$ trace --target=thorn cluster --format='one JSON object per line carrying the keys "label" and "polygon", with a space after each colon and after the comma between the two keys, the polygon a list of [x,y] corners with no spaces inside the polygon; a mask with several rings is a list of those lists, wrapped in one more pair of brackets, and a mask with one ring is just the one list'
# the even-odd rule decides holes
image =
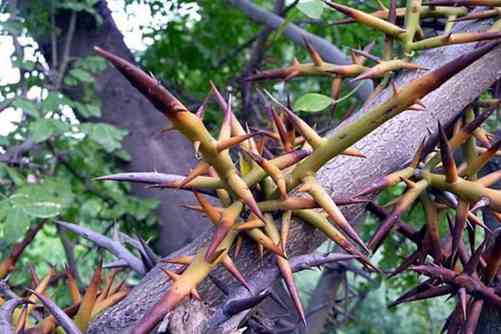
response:
{"label": "thorn cluster", "polygon": [[[96,52],[108,60],[171,121],[172,126],[192,142],[201,159],[200,163],[185,177],[152,173],[130,173],[105,176],[99,180],[143,182],[155,187],[192,190],[199,204],[187,206],[205,214],[216,227],[211,240],[195,254],[187,257],[165,260],[182,266],[178,272],[164,271],[172,285],[163,297],[136,325],[132,333],[148,333],[186,297],[199,297],[196,288],[218,264],[222,264],[245,288],[251,288],[228,255],[233,248],[238,255],[242,238],[249,238],[255,242],[258,253],[262,257],[265,250],[271,253],[285,282],[299,317],[307,324],[287,253],[287,241],[292,217],[319,230],[357,260],[369,271],[379,271],[368,258],[371,249],[376,249],[395,225],[399,224],[399,216],[431,186],[456,194],[470,193],[478,200],[477,192],[468,192],[469,183],[453,189],[447,189],[447,181],[433,171],[418,170],[421,150],[412,164],[404,170],[390,176],[364,192],[364,194],[404,180],[410,189],[398,203],[395,212],[391,214],[367,246],[340,211],[338,205],[364,202],[364,198],[342,199],[332,198],[315,180],[316,171],[340,153],[363,159],[364,154],[351,146],[384,122],[406,110],[422,108],[421,99],[460,71],[495,47],[497,42],[482,46],[435,70],[429,72],[405,86],[394,90],[394,95],[368,112],[359,119],[344,127],[333,137],[324,138],[286,106],[265,91],[272,103],[266,107],[273,129],[251,132],[242,126],[232,111],[231,95],[226,99],[211,82],[211,95],[223,112],[224,118],[216,138],[209,132],[203,122],[203,110],[208,102],[206,98],[201,110],[192,113],[153,78],[134,65],[107,51],[96,47]],[[365,51],[354,53],[355,64],[348,67],[325,63],[312,46],[306,43],[312,60],[312,64],[301,64],[296,60],[289,68],[260,73],[249,79],[288,79],[303,75],[321,75],[352,76],[357,80],[382,76],[389,72],[404,69],[421,69],[419,65],[399,60],[377,60],[377,65],[370,69],[363,66],[365,59],[376,59]],[[398,38],[407,31],[379,18],[330,3],[329,5],[358,20],[383,31],[393,38]],[[202,193],[217,197],[221,204],[217,206],[210,203]],[[427,244],[421,234],[412,236],[418,244]],[[238,162],[233,161],[230,150],[238,151]],[[489,202],[490,206],[496,205],[494,200]]]}

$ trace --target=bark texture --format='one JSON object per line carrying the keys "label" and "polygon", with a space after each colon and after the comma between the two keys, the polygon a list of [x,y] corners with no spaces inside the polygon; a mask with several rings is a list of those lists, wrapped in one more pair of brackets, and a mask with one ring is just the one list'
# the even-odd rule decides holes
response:
{"label": "bark texture", "polygon": [[[333,195],[345,197],[355,193],[377,178],[401,167],[410,160],[423,137],[427,134],[427,130],[434,131],[438,120],[445,124],[449,123],[470,103],[496,80],[501,69],[501,48],[499,47],[453,77],[438,89],[424,98],[427,110],[423,112],[408,111],[393,119],[374,131],[355,146],[368,156],[366,160],[342,156],[334,159],[318,173],[318,179]],[[146,275],[141,283],[131,291],[128,297],[96,319],[87,332],[109,334],[128,333],[131,329],[161,297],[169,286],[159,268],[155,268]],[[205,322],[201,320],[195,328],[191,328],[189,333],[234,333],[236,327],[244,315],[240,314],[217,328],[207,329],[207,325],[214,326],[222,304],[229,299],[248,295],[247,291],[236,284],[230,284],[230,295],[223,299],[218,290],[206,282],[200,287],[206,303],[217,311]],[[278,276],[278,271],[274,265],[271,256],[266,257],[264,263],[259,262],[254,249],[246,244],[237,262],[238,266],[250,282],[256,292],[269,287]],[[297,222],[292,226],[287,254],[293,256],[310,252],[319,246],[324,240],[323,236],[303,224]],[[476,45],[462,45],[425,51],[415,61],[432,70],[473,49]],[[207,242],[210,234],[204,234],[189,245],[171,255],[193,254],[199,247]],[[193,302],[179,306],[173,314],[184,314],[183,321],[189,323],[190,317],[196,313],[191,311]],[[422,71],[397,75],[396,85],[400,86],[421,75]],[[371,106],[379,103],[391,94],[391,89],[383,92],[352,117],[357,117]],[[486,30],[488,23],[459,24],[456,28],[465,31]],[[342,209],[348,219],[353,219],[363,210],[359,205]],[[219,269],[213,274],[229,282],[234,282]]]}

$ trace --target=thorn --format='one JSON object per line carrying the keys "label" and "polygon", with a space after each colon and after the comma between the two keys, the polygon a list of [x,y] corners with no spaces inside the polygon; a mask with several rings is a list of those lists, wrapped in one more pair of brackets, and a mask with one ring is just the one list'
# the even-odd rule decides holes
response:
{"label": "thorn", "polygon": [[188,265],[192,263],[194,258],[194,256],[180,256],[176,257],[167,259],[161,259],[160,262],[165,263],[183,265]]}
{"label": "thorn", "polygon": [[292,300],[295,307],[305,327],[307,327],[306,318],[302,304],[300,299],[299,292],[295,283],[294,280],[291,268],[287,260],[281,257],[277,257],[277,264],[287,287]]}
{"label": "thorn", "polygon": [[273,180],[277,186],[280,193],[282,199],[287,199],[288,195],[287,191],[287,187],[285,178],[279,168],[274,165],[267,160],[253,153],[242,148],[241,151],[245,153],[270,175]]}
{"label": "thorn", "polygon": [[405,183],[408,188],[414,188],[416,187],[416,183],[412,181],[405,177],[401,176],[401,180]]}
{"label": "thorn", "polygon": [[252,293],[252,289],[247,281],[238,269],[232,260],[228,255],[225,255],[222,260],[222,264],[230,274],[232,274],[235,278],[237,280],[250,292]]}
{"label": "thorn", "polygon": [[98,54],[112,63],[116,69],[120,71],[134,87],[136,87],[160,112],[169,117],[173,114],[180,112],[188,112],[188,109],[166,89],[158,83],[158,81],[147,74],[135,65],[114,54],[96,46],[94,49]]}
{"label": "thorn", "polygon": [[[160,267],[160,269],[167,277],[169,279],[175,282],[176,281],[178,281],[181,277],[181,275],[166,269]],[[202,299],[200,295],[196,289],[194,288],[193,287],[190,291],[190,296],[195,299],[199,301],[202,301]]]}
{"label": "thorn", "polygon": [[282,215],[281,234],[281,238],[280,238],[282,245],[281,243],[281,247],[286,253],[286,247],[288,239],[290,227],[290,224],[292,216],[292,211],[290,210],[286,210]]}
{"label": "thorn", "polygon": [[224,239],[231,229],[243,208],[242,202],[237,201],[228,207],[224,209],[219,222],[213,236],[211,241],[208,246],[205,258],[207,261],[212,262],[211,259],[215,259],[217,250],[221,243]]}
{"label": "thorn", "polygon": [[451,149],[448,142],[447,137],[443,128],[439,121],[438,123],[439,133],[439,139],[441,156],[443,165],[445,169],[447,182],[450,184],[457,182],[458,178],[457,170],[455,162],[452,153]]}
{"label": "thorn", "polygon": [[312,60],[315,65],[316,66],[320,67],[324,64],[322,59],[318,52],[314,49],[305,36],[303,36],[304,43]]}
{"label": "thorn", "polygon": [[256,132],[247,134],[244,135],[240,135],[228,138],[229,139],[222,140],[218,142],[217,147],[218,152],[221,152],[232,147],[241,143],[255,136],[265,134],[262,132]]}
{"label": "thorn", "polygon": [[245,230],[256,228],[260,228],[265,226],[265,224],[259,219],[252,219],[254,220],[250,220],[238,225],[236,228],[238,231]]}
{"label": "thorn", "polygon": [[202,103],[197,110],[196,113],[195,113],[198,118],[202,120],[204,119],[204,116],[208,106],[208,103],[212,95],[213,94],[208,94],[204,99]]}
{"label": "thorn", "polygon": [[197,164],[185,178],[178,184],[177,188],[178,190],[183,188],[186,186],[193,180],[197,177],[202,175],[207,174],[210,167],[206,162],[202,161]]}
{"label": "thorn", "polygon": [[231,300],[223,306],[223,312],[227,317],[231,317],[239,313],[244,311],[255,307],[261,303],[264,299],[271,295],[269,291],[265,291],[256,295],[248,297],[236,299],[237,300]]}
{"label": "thorn", "polygon": [[236,240],[234,254],[234,258],[237,258],[239,255],[241,250],[243,239],[241,236],[238,236]]}
{"label": "thorn", "polygon": [[466,297],[467,299],[466,293],[466,289],[464,288],[459,288],[458,291],[458,296],[460,304],[461,309],[463,314],[463,319],[467,319],[467,305],[466,307],[467,302]]}
{"label": "thorn", "polygon": [[417,149],[413,159],[410,164],[410,167],[415,169],[416,168],[417,168],[422,157],[423,152],[424,150],[427,137],[428,136],[424,136],[420,144]]}

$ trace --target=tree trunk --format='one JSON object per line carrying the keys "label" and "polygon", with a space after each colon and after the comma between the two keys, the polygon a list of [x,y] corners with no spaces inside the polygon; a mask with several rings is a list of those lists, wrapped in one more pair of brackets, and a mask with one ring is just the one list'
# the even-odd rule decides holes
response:
{"label": "tree trunk", "polygon": [[[128,82],[120,73],[111,66],[96,77],[96,90],[101,102],[102,117],[91,121],[105,122],[129,131],[122,145],[130,155],[132,160],[124,167],[129,171],[154,171],[179,174],[186,173],[194,164],[192,145],[182,135],[173,131],[161,133],[162,129],[169,127],[168,121],[136,90]],[[207,224],[200,223],[199,217],[193,212],[179,208],[179,204],[193,201],[193,196],[185,192],[148,190],[141,185],[132,185],[132,194],[141,198],[154,198],[161,202],[158,211],[160,222],[160,242],[157,247],[162,254],[167,254],[187,244],[207,229]],[[98,26],[91,15],[82,12],[78,13],[69,56],[76,59],[95,54],[93,48],[99,46],[116,54],[130,61],[134,61],[133,55],[123,41],[123,36],[115,24],[105,1],[101,0],[96,3],[96,10],[102,19],[102,24]],[[64,34],[57,39],[57,49],[59,53],[63,52],[71,14],[70,10],[56,13],[55,19],[56,25]],[[38,36],[34,34],[50,66],[52,49],[50,36]],[[31,1],[21,1],[23,13],[28,14]]]}
{"label": "tree trunk", "polygon": [[[408,111],[389,121],[355,145],[360,150],[366,155],[366,159],[341,156],[333,160],[318,173],[318,180],[333,194],[340,197],[346,197],[352,195],[366,186],[376,178],[402,167],[411,159],[420,142],[427,134],[429,130],[434,132],[438,120],[444,124],[449,124],[469,104],[496,80],[497,74],[501,69],[501,48],[498,47],[464,70],[454,76],[439,88],[423,99],[427,108],[425,112]],[[162,296],[170,286],[158,266],[148,273],[139,285],[132,290],[127,298],[104,313],[94,321],[87,333],[109,334],[128,333],[131,329]],[[218,311],[226,300],[248,295],[247,291],[234,283],[230,284],[230,295],[224,300],[218,291],[206,281],[200,288],[207,304],[213,307],[202,314],[193,310],[200,309],[200,303],[188,302],[181,305],[171,314],[178,319],[182,319],[183,331],[176,331],[170,323],[172,333],[232,333],[245,314],[240,314],[225,322],[217,329],[207,329],[208,325],[214,324],[214,316],[222,314]],[[279,275],[271,255],[266,257],[263,264],[259,262],[254,250],[246,245],[237,261],[237,265],[249,281],[255,292],[269,287]],[[311,252],[325,239],[322,235],[303,224],[296,222],[292,225],[287,253],[290,257]],[[475,48],[474,43],[425,51],[415,61],[427,68],[434,69]],[[207,241],[211,234],[204,234],[182,249],[171,255],[192,254]],[[457,28],[464,31],[485,30],[489,25],[484,22],[457,24]],[[352,117],[356,118],[371,106],[380,103],[393,92],[388,88],[375,98],[365,107]],[[395,83],[400,86],[421,75],[423,72],[407,72],[397,76]],[[343,208],[343,212],[350,220],[355,218],[363,209],[360,205]],[[225,282],[235,282],[219,268],[213,273]],[[189,331],[185,329],[189,324],[193,325]]]}

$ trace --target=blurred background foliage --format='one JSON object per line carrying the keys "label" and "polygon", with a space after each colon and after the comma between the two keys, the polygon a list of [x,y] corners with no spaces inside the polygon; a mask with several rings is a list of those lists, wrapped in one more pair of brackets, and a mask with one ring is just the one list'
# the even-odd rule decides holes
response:
{"label": "blurred background foliage", "polygon": [[[155,210],[158,203],[151,200],[134,198],[128,195],[128,186],[123,183],[96,183],[91,178],[119,171],[121,164],[130,158],[120,143],[128,131],[93,121],[100,116],[100,103],[94,93],[95,82],[94,75],[106,68],[103,60],[92,56],[72,62],[69,70],[62,73],[47,72],[46,62],[32,37],[42,29],[50,29],[49,11],[61,7],[74,11],[85,11],[94,16],[94,0],[72,1],[51,1],[52,6],[40,6],[28,19],[19,17],[10,11],[7,2],[2,2],[0,22],[1,51],[10,53],[12,77],[0,79],[0,110],[14,115],[14,122],[9,126],[1,125],[0,146],[0,253],[6,257],[13,243],[19,241],[31,225],[47,221],[43,231],[29,247],[18,269],[24,269],[32,265],[39,276],[45,275],[50,265],[60,269],[68,260],[62,241],[72,247],[82,280],[87,280],[101,253],[91,245],[68,234],[66,241],[50,221],[58,219],[81,224],[109,235],[117,223],[126,234],[138,233],[145,239],[154,241],[158,237]],[[161,24],[152,25],[141,21],[145,48],[135,53],[137,61],[157,78],[174,86],[191,106],[196,106],[208,93],[210,80],[235,92],[244,78],[243,70],[249,61],[253,43],[264,28],[224,1],[182,1],[127,0],[123,4],[123,16],[137,3],[147,4],[153,18],[160,17]],[[345,296],[348,315],[333,311],[332,320],[324,333],[437,333],[451,306],[444,299],[441,303],[418,302],[400,306],[395,310],[388,310],[386,305],[417,282],[415,275],[404,274],[387,280],[370,280],[350,272],[348,279],[349,292],[341,289],[340,296]],[[329,40],[348,54],[351,47],[360,48],[375,40],[374,54],[381,55],[382,40],[376,33],[359,25],[333,25],[342,16],[332,11],[324,11],[319,19],[310,18],[297,8],[297,1],[287,1],[283,14],[288,22],[293,22],[305,29]],[[266,42],[264,60],[259,68],[272,68],[288,65],[295,56],[300,60],[307,60],[307,51],[285,38],[278,29]],[[290,94],[293,100],[312,92],[329,95],[330,80],[307,79],[293,81],[287,84],[266,84],[278,94]],[[411,245],[392,236],[376,256],[377,262],[383,269],[389,269],[414,250]],[[297,275],[306,305],[321,273],[308,271]],[[334,116],[327,110],[321,114],[336,123],[356,100],[349,98],[339,105]],[[340,1],[368,12],[380,9],[376,1]],[[415,208],[402,219],[416,226],[424,224],[422,208]],[[28,270],[16,270],[11,280],[14,286],[30,281]],[[362,226],[364,238],[373,233],[378,223],[371,215]],[[383,205],[401,193],[402,188],[396,187],[381,194],[380,201]],[[75,86],[84,87],[84,94],[77,100],[66,95],[64,90]],[[209,112],[207,123],[218,124],[222,114],[214,109]],[[267,0],[258,0],[256,4],[271,10],[274,2]],[[343,89],[342,96],[348,93],[349,89]],[[325,244],[324,251],[333,246]]]}

